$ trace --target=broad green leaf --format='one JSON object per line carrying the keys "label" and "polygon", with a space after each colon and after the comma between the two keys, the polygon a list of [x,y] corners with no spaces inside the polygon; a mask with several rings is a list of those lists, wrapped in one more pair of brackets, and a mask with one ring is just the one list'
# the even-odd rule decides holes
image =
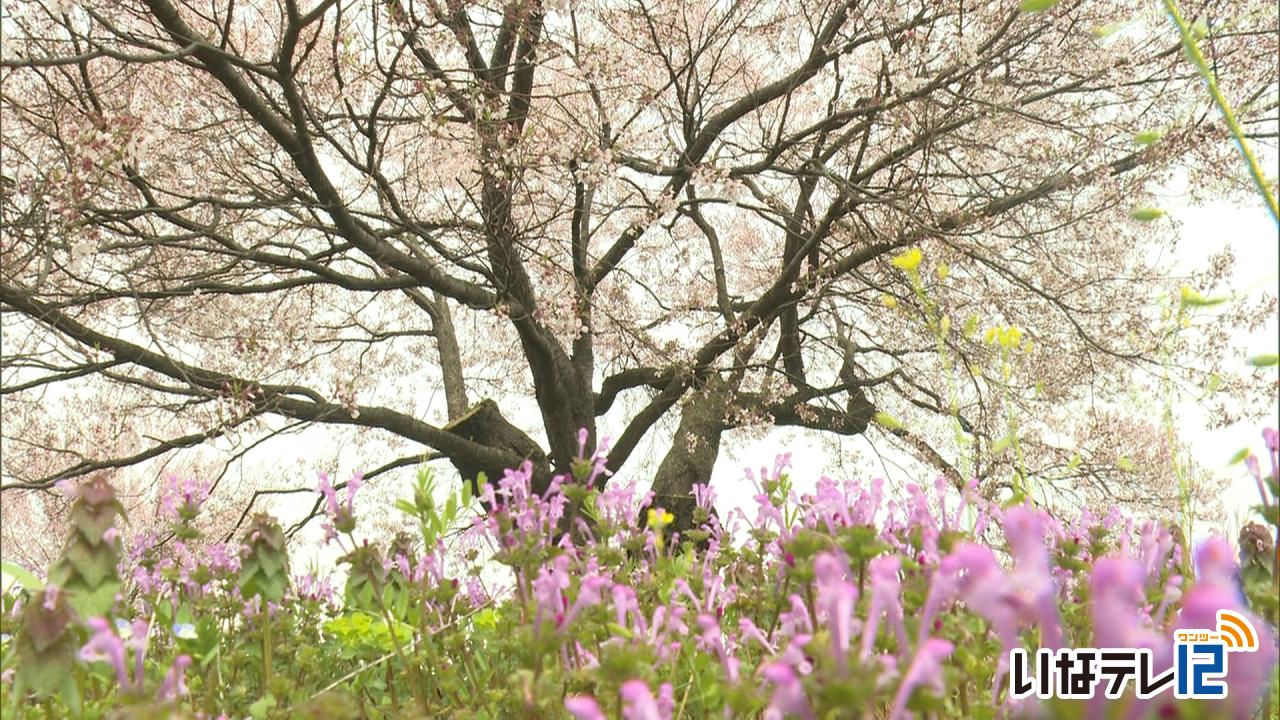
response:
{"label": "broad green leaf", "polygon": [[1274,367],[1280,364],[1280,355],[1274,354],[1263,354],[1252,357],[1249,361],[1252,366],[1260,368]]}
{"label": "broad green leaf", "polygon": [[1230,466],[1238,464],[1244,461],[1250,453],[1249,448],[1242,448],[1235,453],[1227,463]]}
{"label": "broad green leaf", "polygon": [[0,571],[11,577],[26,590],[34,592],[44,588],[44,583],[39,578],[29,571],[9,561],[0,561]]}
{"label": "broad green leaf", "polygon": [[1135,207],[1130,213],[1131,219],[1141,222],[1148,222],[1156,220],[1164,216],[1165,212],[1158,208],[1147,206]]}

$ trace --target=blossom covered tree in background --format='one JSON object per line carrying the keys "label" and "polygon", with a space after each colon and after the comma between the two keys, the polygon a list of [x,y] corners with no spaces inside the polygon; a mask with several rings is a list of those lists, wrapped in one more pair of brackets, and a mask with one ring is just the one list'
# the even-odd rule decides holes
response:
{"label": "blossom covered tree in background", "polygon": [[[1204,195],[1236,192],[1246,183],[1178,42],[1156,10],[1121,2],[1062,2],[1041,13],[1004,3],[924,2],[631,3],[274,1],[93,0],[6,7],[2,89],[4,501],[95,470],[140,467],[144,478],[198,446],[221,441],[232,462],[270,447],[269,438],[312,424],[359,428],[358,441],[382,457],[367,478],[429,459],[447,460],[467,479],[531,461],[538,490],[582,453],[610,435],[609,472],[637,462],[642,440],[674,424],[676,438],[654,470],[656,500],[687,521],[729,429],[791,425],[844,436],[876,432],[959,484],[972,475],[988,497],[1031,489],[1168,506],[1177,495],[1166,479],[1178,439],[1133,400],[1131,388],[1163,373],[1175,386],[1214,389],[1218,423],[1257,414],[1271,388],[1224,362],[1230,332],[1263,322],[1275,305],[1234,306],[1190,340],[1178,333],[1187,313],[1220,289],[1233,259],[1220,255],[1196,277],[1171,278],[1166,263],[1174,234],[1151,193],[1176,174]],[[1247,126],[1265,133],[1276,102],[1271,4],[1208,2],[1185,8],[1210,43],[1220,82]]]}

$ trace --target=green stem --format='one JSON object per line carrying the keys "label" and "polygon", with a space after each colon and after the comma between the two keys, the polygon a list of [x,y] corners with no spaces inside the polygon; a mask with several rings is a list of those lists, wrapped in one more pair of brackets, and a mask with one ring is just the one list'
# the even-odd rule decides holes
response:
{"label": "green stem", "polygon": [[1178,29],[1188,56],[1205,82],[1211,97],[1221,113],[1246,162],[1254,183],[1265,201],[1274,221],[1280,224],[1280,208],[1260,165],[1230,104],[1223,94],[1217,82],[1216,76],[1200,49],[1192,29],[1184,19],[1175,0],[1163,0],[1166,11]]}
{"label": "green stem", "polygon": [[269,614],[265,610],[262,616],[263,620],[262,642],[263,646],[263,693],[270,692],[269,685],[271,677],[272,662],[271,624]]}

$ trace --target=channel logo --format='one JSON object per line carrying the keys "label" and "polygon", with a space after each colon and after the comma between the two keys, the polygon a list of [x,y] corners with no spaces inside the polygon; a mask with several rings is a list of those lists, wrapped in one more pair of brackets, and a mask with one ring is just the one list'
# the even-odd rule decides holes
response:
{"label": "channel logo", "polygon": [[1177,699],[1223,699],[1229,694],[1226,679],[1230,654],[1256,652],[1259,648],[1259,636],[1248,616],[1229,610],[1219,610],[1216,615],[1216,627],[1211,629],[1185,629],[1174,632],[1174,661],[1172,666],[1157,673],[1151,650],[1146,648],[1065,648],[1054,651],[1042,648],[1036,652],[1034,677],[1030,673],[1030,661],[1027,650],[1019,648],[1010,651],[1010,698],[1017,699],[1034,695],[1039,698],[1085,699],[1094,697],[1104,680],[1103,694],[1111,700],[1123,697],[1131,681],[1136,696],[1143,699],[1156,696],[1172,688]]}
{"label": "channel logo", "polygon": [[1229,652],[1247,651],[1252,652],[1257,650],[1259,646],[1258,635],[1248,618],[1232,611],[1226,610],[1220,610],[1217,614],[1218,632],[1219,638],[1226,646]]}

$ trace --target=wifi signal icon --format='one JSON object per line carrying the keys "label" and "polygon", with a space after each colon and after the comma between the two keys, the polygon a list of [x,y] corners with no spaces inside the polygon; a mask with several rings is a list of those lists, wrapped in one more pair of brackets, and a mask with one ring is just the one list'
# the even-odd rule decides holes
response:
{"label": "wifi signal icon", "polygon": [[1250,651],[1256,651],[1259,645],[1258,636],[1253,626],[1247,617],[1230,610],[1219,610],[1217,614],[1217,626],[1219,637],[1229,652]]}

